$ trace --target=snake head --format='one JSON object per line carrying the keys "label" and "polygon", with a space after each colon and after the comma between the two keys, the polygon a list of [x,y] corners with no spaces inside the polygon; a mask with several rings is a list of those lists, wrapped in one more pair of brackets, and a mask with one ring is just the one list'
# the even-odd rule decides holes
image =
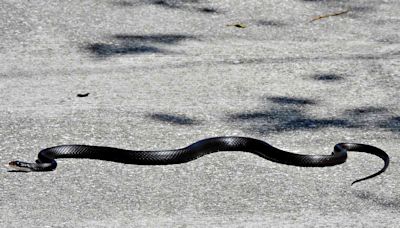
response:
{"label": "snake head", "polygon": [[15,171],[25,172],[29,172],[32,171],[31,164],[31,163],[24,162],[18,161],[11,161],[10,163],[9,161],[8,167],[12,168]]}

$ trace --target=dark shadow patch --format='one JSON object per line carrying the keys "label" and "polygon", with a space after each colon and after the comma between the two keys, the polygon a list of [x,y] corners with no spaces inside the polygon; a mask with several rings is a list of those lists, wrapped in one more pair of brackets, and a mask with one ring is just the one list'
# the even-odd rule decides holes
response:
{"label": "dark shadow patch", "polygon": [[195,37],[186,35],[176,34],[169,34],[171,35],[165,34],[145,35],[136,35],[121,34],[117,35],[114,35],[113,38],[122,41],[132,43],[156,43],[167,44],[172,45],[170,44],[175,44],[184,40],[195,39]]}
{"label": "dark shadow patch", "polygon": [[241,58],[239,59],[234,59],[218,61],[217,63],[220,64],[234,65],[243,64],[260,64],[265,62],[265,59],[261,58]]}
{"label": "dark shadow patch", "polygon": [[273,133],[277,133],[289,131],[305,130],[306,131],[332,127],[337,128],[346,128],[369,129],[377,128],[386,129],[396,133],[400,133],[400,116],[392,117],[387,108],[370,106],[360,107],[346,110],[338,116],[323,118],[307,114],[307,109],[314,108],[317,102],[310,99],[291,97],[278,97],[269,97],[263,98],[267,103],[261,111],[249,112],[246,111],[227,115],[227,121],[233,123],[239,123],[238,126],[242,126],[249,131],[267,135]]}
{"label": "dark shadow patch", "polygon": [[272,108],[271,110],[267,110],[259,112],[241,113],[228,116],[229,121],[235,122],[238,121],[242,122],[247,129],[253,132],[257,132],[261,134],[269,134],[273,132],[279,132],[303,130],[312,130],[324,128],[329,127],[341,127],[341,128],[353,126],[351,122],[347,120],[339,118],[314,118],[305,114],[301,109],[297,108],[291,108],[280,107],[276,108]]}
{"label": "dark shadow patch", "polygon": [[252,112],[250,113],[243,113],[231,115],[230,118],[236,120],[246,120],[263,119],[272,119],[275,117],[268,112]]}
{"label": "dark shadow patch", "polygon": [[220,12],[216,9],[208,7],[201,7],[203,8],[199,8],[198,11],[202,13],[212,14],[217,13],[218,13]]}
{"label": "dark shadow patch", "polygon": [[383,113],[388,111],[387,110],[386,108],[379,107],[375,107],[369,106],[371,107],[364,107],[356,108],[351,110],[347,110],[346,113],[350,115],[354,115],[358,116],[362,115],[377,114]]}
{"label": "dark shadow patch", "polygon": [[314,80],[323,81],[331,82],[334,81],[339,81],[345,79],[341,76],[336,74],[317,74],[312,77]]}
{"label": "dark shadow patch", "polygon": [[157,121],[168,123],[176,125],[194,125],[199,124],[199,121],[196,120],[185,116],[183,115],[175,115],[163,113],[154,113],[147,116],[150,118]]}
{"label": "dark shadow patch", "polygon": [[168,8],[180,8],[181,6],[175,1],[158,0],[154,0],[156,1],[152,1],[151,4],[152,4]]}
{"label": "dark shadow patch", "polygon": [[354,126],[348,120],[336,118],[324,118],[320,119],[310,118],[305,117],[307,118],[300,118],[298,119],[285,122],[283,125],[276,128],[279,131],[285,131],[289,130],[293,131],[300,130],[305,130],[318,129],[330,127],[343,128],[349,128]]}
{"label": "dark shadow patch", "polygon": [[257,21],[257,24],[263,26],[279,27],[282,27],[286,25],[286,24],[280,21],[268,20],[261,20]]}
{"label": "dark shadow patch", "polygon": [[267,97],[268,100],[273,102],[274,103],[284,105],[315,105],[316,103],[316,102],[310,99],[306,99],[289,97],[280,96],[276,96],[274,97]]}
{"label": "dark shadow patch", "polygon": [[400,201],[396,199],[390,199],[379,196],[378,195],[368,191],[362,190],[356,190],[358,191],[353,191],[353,195],[358,198],[364,200],[370,201],[373,203],[383,207],[387,209],[392,209],[399,210],[400,208]]}
{"label": "dark shadow patch", "polygon": [[396,133],[400,133],[400,116],[396,117],[394,117],[387,119],[389,120],[381,121],[380,126],[381,127],[389,130]]}
{"label": "dark shadow patch", "polygon": [[343,114],[343,116],[350,120],[351,121],[353,126],[361,129],[378,128],[382,128],[381,124],[387,122],[388,111],[386,108],[380,107],[368,106],[364,106],[366,107],[362,107],[351,109],[345,110]]}
{"label": "dark shadow patch", "polygon": [[350,12],[360,12],[362,13],[373,12],[377,10],[373,7],[369,6],[353,6],[349,7]]}
{"label": "dark shadow patch", "polygon": [[308,114],[306,110],[318,105],[316,101],[309,99],[290,97],[281,97],[265,97],[269,104],[265,104],[265,109],[260,111],[250,112],[244,112],[228,115],[227,120],[232,123],[240,122],[239,126],[243,126],[247,130],[253,132],[257,132],[261,134],[279,133],[281,132],[303,130],[313,130],[331,127],[338,128],[349,128],[366,129],[379,128],[387,129],[400,134],[400,116],[388,119],[389,112],[387,108],[370,106],[360,107],[347,110],[337,117],[319,118]]}
{"label": "dark shadow patch", "polygon": [[149,2],[151,4],[166,8],[173,9],[191,9],[191,5],[194,4],[200,3],[199,0],[153,0]]}
{"label": "dark shadow patch", "polygon": [[135,5],[134,3],[127,1],[116,1],[118,2],[113,2],[113,5],[121,6],[122,7],[130,7]]}
{"label": "dark shadow patch", "polygon": [[114,55],[138,54],[145,53],[163,53],[164,51],[158,48],[149,46],[139,45],[134,45],[136,44],[130,45],[108,44],[100,43],[96,43],[94,44],[87,45],[86,50],[87,50],[96,55],[100,57],[108,57]]}
{"label": "dark shadow patch", "polygon": [[380,58],[380,56],[370,55],[359,55],[355,56],[355,59],[368,60],[376,60]]}
{"label": "dark shadow patch", "polygon": [[201,6],[196,5],[201,3],[201,1],[197,0],[148,0],[136,1],[120,0],[122,1],[112,2],[113,6],[114,5],[122,7],[143,6],[148,5],[153,5],[167,9],[171,9],[174,10],[176,9],[181,10],[196,11],[201,13],[210,14],[218,13],[220,12],[216,9],[211,7]]}
{"label": "dark shadow patch", "polygon": [[143,35],[134,35],[120,34],[112,36],[112,41],[109,43],[98,43],[90,44],[85,47],[85,50],[89,51],[99,57],[109,57],[115,55],[139,54],[148,53],[158,53],[164,54],[171,53],[163,48],[167,45],[175,45],[182,41],[192,39],[196,39],[192,36],[177,34],[165,34]]}
{"label": "dark shadow patch", "polygon": [[344,118],[317,118],[307,115],[304,109],[307,105],[315,105],[318,103],[310,99],[287,97],[267,97],[267,101],[272,102],[272,107],[267,109],[268,110],[253,112],[244,112],[231,115],[228,116],[228,120],[232,122],[241,122],[250,132],[257,132],[261,134],[267,134],[279,132],[303,130],[312,130],[330,127],[345,128],[354,127],[351,121]]}
{"label": "dark shadow patch", "polygon": [[12,173],[29,173],[30,171],[16,170],[7,170],[7,172]]}

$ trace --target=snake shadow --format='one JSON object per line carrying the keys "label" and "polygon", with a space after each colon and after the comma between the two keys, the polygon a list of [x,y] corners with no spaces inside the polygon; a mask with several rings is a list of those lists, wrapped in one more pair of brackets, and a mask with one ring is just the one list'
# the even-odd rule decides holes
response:
{"label": "snake shadow", "polygon": [[104,58],[109,57],[116,55],[142,54],[147,53],[155,53],[166,54],[173,53],[165,48],[168,46],[177,45],[181,42],[189,40],[198,40],[196,37],[187,35],[179,34],[162,34],[140,35],[118,34],[112,36],[110,42],[104,43],[92,43],[85,46],[83,50],[88,51],[98,57]]}
{"label": "snake shadow", "polygon": [[263,98],[264,104],[263,110],[251,112],[246,111],[228,115],[228,121],[232,123],[240,123],[239,125],[244,127],[248,131],[266,135],[273,133],[278,133],[290,131],[307,130],[314,130],[331,127],[340,128],[356,128],[360,129],[383,128],[400,133],[400,117],[396,117],[387,119],[389,115],[387,109],[383,107],[376,107],[372,106],[360,107],[346,110],[336,117],[320,118],[312,116],[307,113],[308,110],[318,105],[317,101],[311,99],[291,97],[282,96],[268,97]]}

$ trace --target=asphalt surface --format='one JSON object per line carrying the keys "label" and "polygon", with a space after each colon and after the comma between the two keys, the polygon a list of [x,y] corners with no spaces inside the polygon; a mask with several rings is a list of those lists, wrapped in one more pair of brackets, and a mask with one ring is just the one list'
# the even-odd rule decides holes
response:
{"label": "asphalt surface", "polygon": [[[101,1],[35,1],[3,0],[0,7],[0,162],[5,164],[14,159],[33,161],[40,149],[61,144],[84,144],[110,146],[129,149],[165,149],[182,147],[201,139],[214,136],[237,135],[258,138],[282,149],[305,154],[330,154],[335,144],[341,142],[354,142],[372,144],[385,150],[392,157],[388,171],[373,179],[350,186],[352,181],[375,172],[383,165],[380,159],[367,154],[351,153],[346,164],[327,168],[300,168],[277,164],[248,153],[223,152],[206,156],[186,164],[166,166],[137,166],[90,160],[59,159],[57,171],[44,173],[24,173],[8,172],[6,167],[0,168],[0,227],[397,227],[400,221],[399,147],[400,125],[400,2],[396,0],[346,0],[240,1],[236,0],[216,1],[153,1],[149,0]],[[315,17],[347,11],[349,12],[309,22]],[[245,28],[226,26],[239,23]],[[87,92],[88,97],[76,97]]]}

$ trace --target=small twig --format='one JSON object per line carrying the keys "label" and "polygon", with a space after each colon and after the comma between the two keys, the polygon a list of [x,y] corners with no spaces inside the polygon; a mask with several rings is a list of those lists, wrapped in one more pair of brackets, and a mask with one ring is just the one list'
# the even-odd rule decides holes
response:
{"label": "small twig", "polygon": [[329,14],[318,16],[314,18],[309,22],[311,22],[325,18],[333,16],[336,16],[344,14],[349,12],[350,10],[351,9],[346,9],[348,10],[343,11],[330,14]]}

